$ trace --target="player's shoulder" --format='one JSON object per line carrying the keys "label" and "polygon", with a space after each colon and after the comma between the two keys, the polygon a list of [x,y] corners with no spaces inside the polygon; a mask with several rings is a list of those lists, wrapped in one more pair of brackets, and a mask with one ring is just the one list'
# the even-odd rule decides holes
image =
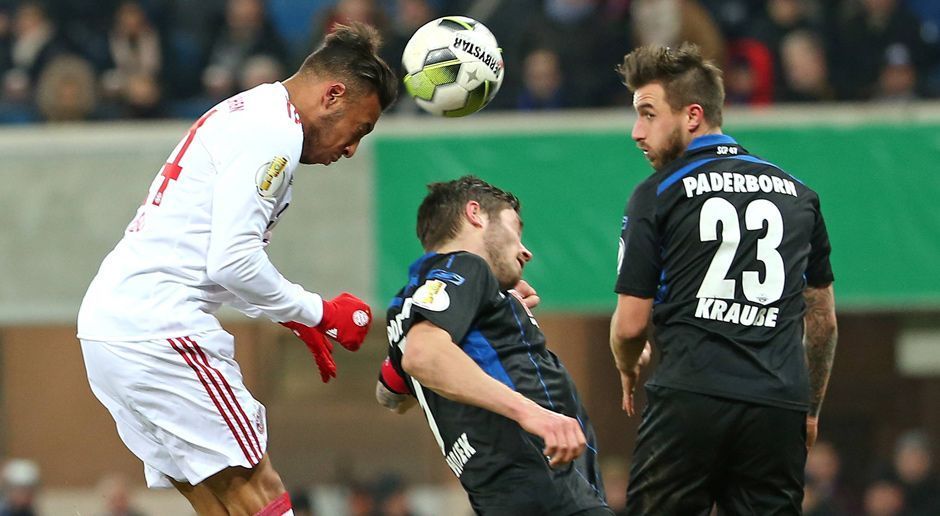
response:
{"label": "player's shoulder", "polygon": [[215,123],[213,129],[203,137],[210,147],[226,153],[241,153],[248,149],[267,158],[272,156],[286,159],[292,170],[299,160],[303,142],[303,127],[293,118],[295,113],[289,102],[286,89],[280,83],[264,84],[238,94],[216,105],[214,111],[219,114],[213,116]]}
{"label": "player's shoulder", "polygon": [[439,279],[450,280],[462,283],[468,277],[482,275],[492,275],[488,263],[479,255],[466,251],[458,251],[456,252],[436,255],[428,265],[425,275],[428,279]]}
{"label": "player's shoulder", "polygon": [[226,110],[234,115],[239,115],[247,121],[254,121],[263,122],[266,127],[290,129],[300,129],[299,117],[290,101],[286,88],[281,83],[269,83],[260,85],[231,97],[221,104]]}

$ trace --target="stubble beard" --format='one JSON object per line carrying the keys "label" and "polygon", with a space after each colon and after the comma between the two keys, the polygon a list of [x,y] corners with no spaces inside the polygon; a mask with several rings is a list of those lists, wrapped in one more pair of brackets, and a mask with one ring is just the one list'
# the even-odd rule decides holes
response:
{"label": "stubble beard", "polygon": [[682,135],[681,128],[676,127],[670,134],[665,146],[661,150],[657,163],[651,163],[654,169],[657,171],[661,170],[680,157],[685,150],[685,146],[682,140]]}
{"label": "stubble beard", "polygon": [[508,231],[498,226],[491,226],[484,233],[484,249],[488,256],[488,262],[502,290],[509,289],[515,286],[521,278],[521,272],[517,271],[514,265],[514,258],[506,258],[506,250],[510,239],[507,234]]}

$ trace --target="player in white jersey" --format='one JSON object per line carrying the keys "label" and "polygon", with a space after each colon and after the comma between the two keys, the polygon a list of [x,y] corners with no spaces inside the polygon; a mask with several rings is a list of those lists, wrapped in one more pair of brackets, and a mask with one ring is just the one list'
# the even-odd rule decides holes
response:
{"label": "player in white jersey", "polygon": [[336,375],[328,335],[352,351],[359,348],[371,324],[371,312],[367,304],[348,293],[328,301],[281,276],[264,251],[270,232],[291,201],[291,184],[298,163],[326,165],[352,155],[397,93],[397,78],[377,54],[378,36],[370,26],[339,26],[290,78],[281,83],[262,85],[221,102],[193,124],[154,179],[147,197],[114,250],[104,260],[83,301],[78,317],[78,330],[91,389],[114,417],[121,439],[143,462],[149,487],[176,487],[200,514],[292,514],[286,490],[268,458],[264,407],[246,390],[234,354],[234,341],[213,315],[223,303],[254,317],[263,316],[289,327],[314,353],[324,381]]}

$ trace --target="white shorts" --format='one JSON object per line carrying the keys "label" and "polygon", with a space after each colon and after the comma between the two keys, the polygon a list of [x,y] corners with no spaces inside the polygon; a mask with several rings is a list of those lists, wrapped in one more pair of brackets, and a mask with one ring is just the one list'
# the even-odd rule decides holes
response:
{"label": "white shorts", "polygon": [[119,435],[128,448],[144,462],[148,487],[172,487],[169,478],[194,485],[229,466],[254,467],[265,453],[267,441],[265,409],[249,392],[243,384],[240,369],[234,358],[234,338],[225,331],[216,330],[178,338],[131,342],[80,341],[91,390],[114,417]]}

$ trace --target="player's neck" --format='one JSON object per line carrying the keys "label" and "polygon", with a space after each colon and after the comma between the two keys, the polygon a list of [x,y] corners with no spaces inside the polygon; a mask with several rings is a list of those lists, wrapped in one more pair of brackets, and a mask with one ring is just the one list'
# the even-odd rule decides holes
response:
{"label": "player's neck", "polygon": [[314,84],[306,77],[298,73],[283,81],[282,84],[287,91],[289,101],[300,115],[302,121],[306,123],[307,119],[315,112],[315,102],[317,98],[316,92],[313,90]]}
{"label": "player's neck", "polygon": [[435,252],[439,254],[445,254],[463,251],[472,253],[480,256],[486,259],[485,251],[485,247],[481,239],[465,238],[467,237],[462,238],[460,236],[445,243],[433,250]]}

